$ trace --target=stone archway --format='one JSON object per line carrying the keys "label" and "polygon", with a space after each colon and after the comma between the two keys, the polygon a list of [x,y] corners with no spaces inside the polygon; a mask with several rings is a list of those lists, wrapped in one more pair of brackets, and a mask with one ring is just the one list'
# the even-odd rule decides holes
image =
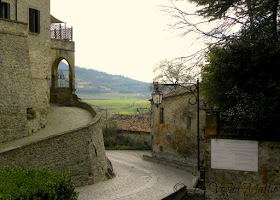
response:
{"label": "stone archway", "polygon": [[[74,91],[73,85],[74,85],[73,81],[74,81],[72,70],[73,68],[66,58],[62,57],[59,57],[53,62],[51,70],[50,91],[50,102],[52,103],[67,104],[71,104],[71,98]],[[66,69],[58,69],[60,65],[64,60],[66,64]],[[62,72],[67,70],[67,73]],[[65,68],[65,64],[64,67]]]}

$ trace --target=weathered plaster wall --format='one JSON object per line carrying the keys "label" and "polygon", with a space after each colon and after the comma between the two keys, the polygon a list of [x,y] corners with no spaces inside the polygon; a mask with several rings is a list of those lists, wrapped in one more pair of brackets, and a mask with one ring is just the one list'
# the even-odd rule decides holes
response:
{"label": "weathered plaster wall", "polygon": [[48,168],[52,170],[61,171],[68,168],[72,174],[72,179],[75,185],[78,186],[96,183],[111,177],[113,176],[113,170],[111,165],[105,154],[104,143],[102,133],[101,123],[100,122],[101,114],[88,105],[82,102],[77,102],[76,105],[80,107],[85,108],[95,115],[90,124],[82,128],[67,132],[61,133],[57,135],[30,143],[7,149],[0,150],[0,167],[9,166],[18,166],[32,168]]}
{"label": "weathered plaster wall", "polygon": [[[195,101],[193,95],[185,92],[185,93],[179,95],[175,95],[163,98],[162,104],[160,104],[157,108],[154,104],[152,107],[153,110],[152,115],[151,125],[152,135],[152,146],[153,156],[170,160],[173,160],[193,165],[195,168],[197,161],[197,104],[192,105],[188,103],[190,98],[193,103]],[[203,129],[205,125],[205,120],[204,101],[200,100],[200,134],[203,138]],[[164,110],[164,123],[161,123],[161,111],[162,107]]]}

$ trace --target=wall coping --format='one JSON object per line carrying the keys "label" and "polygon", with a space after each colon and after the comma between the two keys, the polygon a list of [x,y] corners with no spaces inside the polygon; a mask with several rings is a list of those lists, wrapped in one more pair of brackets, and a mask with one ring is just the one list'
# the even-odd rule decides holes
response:
{"label": "wall coping", "polygon": [[[35,143],[40,143],[40,142],[55,138],[57,138],[65,135],[74,133],[82,130],[85,129],[85,130],[99,122],[101,118],[101,114],[96,107],[90,105],[84,102],[79,100],[79,104],[78,102],[76,106],[73,107],[78,107],[86,110],[90,112],[93,117],[92,121],[88,124],[82,127],[81,127],[67,131],[61,132],[54,135],[48,136],[41,138],[35,138],[34,140],[25,142],[25,144],[23,141],[23,144],[16,146],[11,146],[6,148],[0,149],[0,154],[4,154],[9,152],[12,151],[29,146]],[[82,104],[86,104],[88,108],[83,107],[80,105],[79,107],[80,102]],[[7,144],[9,144],[8,142]]]}

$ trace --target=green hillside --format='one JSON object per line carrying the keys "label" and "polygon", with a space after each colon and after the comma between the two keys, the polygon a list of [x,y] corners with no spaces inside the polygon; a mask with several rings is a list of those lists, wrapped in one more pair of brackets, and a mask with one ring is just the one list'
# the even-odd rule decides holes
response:
{"label": "green hillside", "polygon": [[[102,94],[106,93],[129,94],[139,94],[148,98],[150,97],[149,84],[145,82],[139,81],[125,77],[121,75],[113,75],[91,69],[87,69],[76,66],[75,70],[76,74],[76,89],[77,89],[76,93],[85,96],[83,95]],[[59,66],[60,69],[64,69],[68,67],[67,65],[61,62]]]}

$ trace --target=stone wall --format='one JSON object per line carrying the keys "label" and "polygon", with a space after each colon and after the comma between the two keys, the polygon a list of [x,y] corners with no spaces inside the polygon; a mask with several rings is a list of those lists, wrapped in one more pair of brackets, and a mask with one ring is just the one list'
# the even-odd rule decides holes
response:
{"label": "stone wall", "polygon": [[[52,70],[54,70],[53,74],[57,76],[57,68],[59,63],[62,59],[66,59],[69,63],[70,67],[70,78],[71,84],[69,89],[60,91],[52,90],[54,95],[59,97],[58,103],[71,104],[71,96],[75,93],[74,42],[63,40],[56,40],[50,39],[50,0],[24,0],[20,1],[10,0],[6,0],[2,2],[10,3],[10,20],[0,19],[0,58],[1,75],[0,102],[0,111],[1,115],[0,130],[0,143],[6,142],[26,136],[37,131],[46,125],[50,108],[51,96],[50,83]],[[29,31],[29,8],[35,9],[40,11],[40,33],[34,33]]]}
{"label": "stone wall", "polygon": [[[151,147],[151,142],[150,115],[132,115],[118,114],[114,114],[107,122],[105,121],[103,126],[108,128],[108,132],[106,132],[106,128],[104,135],[105,145],[110,147],[118,145],[139,147],[145,149],[150,149]],[[117,129],[112,134],[109,130],[113,128]]]}
{"label": "stone wall", "polygon": [[[0,20],[0,78],[0,132],[0,143],[2,143],[27,136],[30,133],[35,132],[43,125],[41,121],[41,112],[39,112],[38,101],[35,95],[34,97],[35,90],[32,79],[31,67],[29,50],[27,24],[25,23],[8,20]],[[29,108],[34,108],[36,113],[32,118],[28,118],[27,114]]]}
{"label": "stone wall", "polygon": [[144,132],[136,132],[120,130],[113,136],[104,136],[105,144],[105,145],[109,146],[113,146],[120,145],[125,146],[140,147],[144,149],[151,149],[151,137],[150,133]]}
{"label": "stone wall", "polygon": [[210,140],[206,140],[206,169],[205,167],[206,175],[206,184],[205,182],[206,189],[205,191],[206,195],[206,199],[231,200],[239,199],[240,200],[247,199],[270,200],[276,200],[280,199],[280,160],[279,156],[280,148],[280,143],[276,142],[258,141],[258,172],[232,170],[214,169],[211,168],[211,144]]}
{"label": "stone wall", "polygon": [[[155,104],[152,107],[151,131],[152,139],[152,146],[153,156],[162,159],[172,160],[186,164],[190,164],[193,168],[197,168],[197,104],[192,104],[188,102],[195,102],[193,94],[184,89],[185,88],[179,89],[172,92],[163,96],[162,104],[160,104],[158,108]],[[206,114],[204,110],[205,105],[203,99],[200,102],[200,137],[203,138],[203,131],[205,124],[205,118]]]}
{"label": "stone wall", "polygon": [[[217,135],[217,129],[216,118],[213,112],[208,112],[207,119],[207,125],[205,131],[206,138],[205,143],[205,191],[206,199],[225,200],[236,200],[234,199],[243,200],[251,199],[266,200],[276,200],[280,199],[280,159],[279,155],[280,149],[280,142],[264,141],[249,140],[249,136],[246,136],[246,140],[244,140],[240,137],[230,135],[230,134],[225,135],[221,129],[219,135]],[[249,170],[240,170],[220,169],[212,168],[211,163],[211,151],[213,151],[211,144],[211,139],[226,139],[233,142],[240,141],[254,141],[258,143],[257,155],[257,171]],[[244,157],[247,155],[241,155],[239,157]]]}
{"label": "stone wall", "polygon": [[[74,64],[75,52],[75,46],[73,41],[65,40],[51,39],[51,64],[52,62],[51,70],[52,82],[52,86],[50,90],[50,102],[52,103],[67,104],[71,104],[71,97],[75,92],[75,68]],[[58,88],[58,70],[57,72],[59,63],[64,59],[68,62],[69,66],[69,88]],[[48,79],[51,80],[49,75]]]}
{"label": "stone wall", "polygon": [[78,100],[75,105],[84,108],[91,112],[94,117],[91,123],[84,127],[72,131],[61,133],[60,134],[19,146],[7,149],[2,149],[0,152],[0,167],[9,166],[16,166],[32,168],[48,168],[57,171],[62,171],[66,169],[70,170],[74,184],[78,186],[96,183],[111,177],[114,176],[112,167],[110,162],[105,155],[104,143],[102,133],[101,123],[100,122],[101,114],[88,105]]}

